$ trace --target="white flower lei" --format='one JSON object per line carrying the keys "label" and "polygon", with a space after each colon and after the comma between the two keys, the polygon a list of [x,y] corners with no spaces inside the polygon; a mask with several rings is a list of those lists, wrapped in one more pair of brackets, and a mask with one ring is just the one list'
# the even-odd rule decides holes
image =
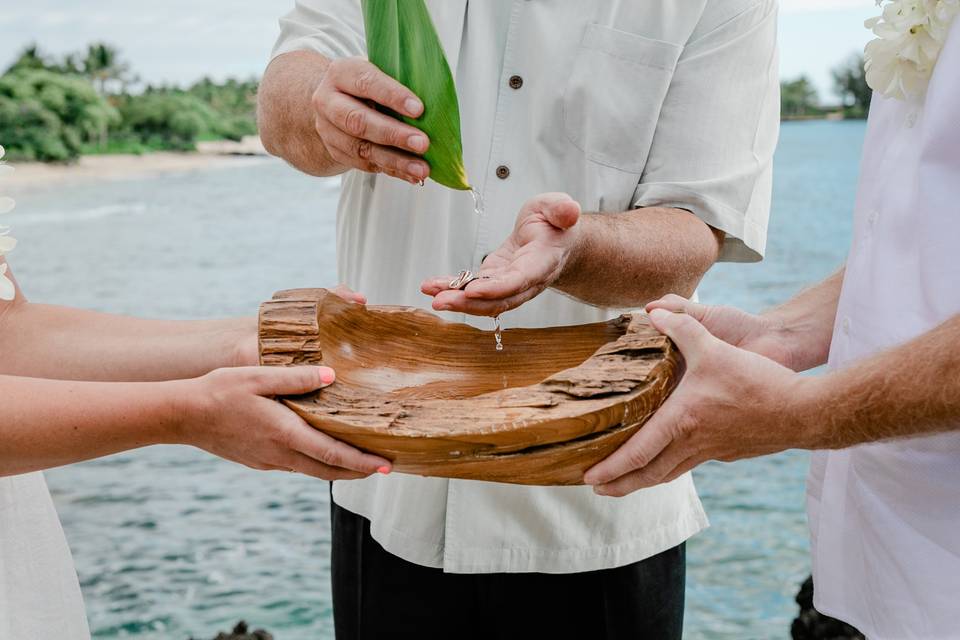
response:
{"label": "white flower lei", "polygon": [[[14,299],[16,292],[13,282],[7,276],[7,264],[3,262],[0,266],[0,300],[10,300]],[[0,259],[16,247],[17,241],[9,235],[9,228],[0,224]],[[12,210],[15,204],[12,198],[0,196],[0,214],[5,214]],[[12,168],[4,163],[0,162],[0,175],[12,171]],[[4,157],[5,153],[4,147],[0,146],[0,161]]]}
{"label": "white flower lei", "polygon": [[865,55],[866,79],[870,87],[886,97],[904,100],[920,99],[925,95],[930,78],[953,21],[960,12],[960,0],[877,0],[877,5],[883,7],[882,16],[867,20],[865,25],[879,37],[866,44]]}

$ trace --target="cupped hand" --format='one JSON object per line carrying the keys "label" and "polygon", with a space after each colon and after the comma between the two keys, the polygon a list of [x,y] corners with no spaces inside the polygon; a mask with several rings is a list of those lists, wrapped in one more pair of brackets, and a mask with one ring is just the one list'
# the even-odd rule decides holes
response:
{"label": "cupped hand", "polygon": [[274,400],[274,396],[303,394],[328,386],[336,380],[333,370],[327,367],[300,366],[296,367],[242,367],[216,370],[200,378],[182,382],[186,387],[178,390],[179,413],[178,441],[198,447],[220,457],[257,469],[294,471],[326,480],[359,479],[376,472],[388,473],[392,464],[384,458],[364,453],[313,428],[295,413]]}
{"label": "cupped hand", "polygon": [[418,118],[423,112],[423,104],[414,93],[363,58],[354,57],[332,60],[312,96],[312,104],[315,111],[315,128],[330,157],[345,168],[354,168],[369,172],[381,172],[414,183],[427,179],[430,172],[429,166],[421,157],[428,149],[430,142],[425,133],[377,110],[374,105],[386,107],[399,114],[412,118]]}
{"label": "cupped hand", "polygon": [[449,284],[455,276],[451,275],[430,278],[422,283],[421,292],[434,298],[432,306],[436,311],[453,311],[482,316],[496,316],[526,303],[554,284],[560,277],[579,239],[580,205],[565,193],[547,193],[531,199],[520,209],[513,232],[500,247],[484,260],[479,274],[481,278],[470,283],[465,290],[449,290]]}
{"label": "cupped hand", "polygon": [[763,356],[793,370],[794,356],[784,335],[782,325],[765,316],[752,314],[730,306],[710,306],[696,303],[674,293],[646,305],[646,310],[662,309],[676,313],[684,313],[691,316],[701,324],[715,337],[731,345]]}
{"label": "cupped hand", "polygon": [[646,424],[614,453],[587,471],[583,480],[601,495],[620,497],[640,489],[671,481],[707,460],[730,461],[774,453],[806,444],[803,413],[795,410],[808,397],[813,378],[805,378],[756,353],[737,348],[715,337],[691,315],[671,313],[659,307],[649,313],[652,324],[676,343],[686,362],[686,372],[674,392]]}

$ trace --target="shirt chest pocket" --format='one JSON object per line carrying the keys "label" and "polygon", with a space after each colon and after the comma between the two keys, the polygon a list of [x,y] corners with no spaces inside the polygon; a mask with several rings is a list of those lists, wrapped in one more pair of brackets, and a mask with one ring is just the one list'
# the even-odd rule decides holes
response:
{"label": "shirt chest pocket", "polygon": [[563,96],[563,123],[566,137],[593,162],[638,174],[643,171],[655,132],[660,111],[669,88],[682,47],[592,23],[587,28],[577,53]]}

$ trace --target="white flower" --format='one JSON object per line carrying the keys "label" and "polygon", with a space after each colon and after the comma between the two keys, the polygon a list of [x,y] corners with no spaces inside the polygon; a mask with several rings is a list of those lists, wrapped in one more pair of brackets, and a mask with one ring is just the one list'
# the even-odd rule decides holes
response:
{"label": "white flower", "polygon": [[[16,294],[16,292],[13,282],[6,275],[8,267],[6,263],[0,263],[0,300],[13,300]],[[9,228],[0,224],[0,260],[16,247],[17,242],[13,237],[9,235]],[[5,214],[12,210],[15,204],[12,198],[0,196],[0,214]],[[4,147],[0,146],[0,161],[4,157],[5,153]],[[4,164],[0,163],[0,169],[9,170]]]}
{"label": "white flower", "polygon": [[873,31],[878,37],[867,44],[865,51],[865,64],[866,78],[869,86],[882,95],[902,100],[922,98],[926,92],[929,81],[953,21],[960,12],[960,0],[877,0],[877,5],[883,7],[882,16],[867,20],[865,26]]}

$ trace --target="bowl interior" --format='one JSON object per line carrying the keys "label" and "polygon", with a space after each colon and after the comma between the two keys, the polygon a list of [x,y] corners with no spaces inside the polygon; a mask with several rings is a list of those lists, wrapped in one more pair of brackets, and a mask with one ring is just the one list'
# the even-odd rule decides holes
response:
{"label": "bowl interior", "polygon": [[425,314],[403,313],[368,308],[365,313],[356,304],[353,309],[321,320],[318,345],[323,352],[323,363],[335,368],[339,383],[332,388],[343,392],[350,388],[349,396],[387,396],[393,399],[466,398],[504,389],[537,384],[555,373],[581,364],[603,345],[625,334],[626,324],[615,322],[541,329],[508,329],[503,332],[503,351],[496,351],[494,332],[480,330],[461,324],[445,323]]}

